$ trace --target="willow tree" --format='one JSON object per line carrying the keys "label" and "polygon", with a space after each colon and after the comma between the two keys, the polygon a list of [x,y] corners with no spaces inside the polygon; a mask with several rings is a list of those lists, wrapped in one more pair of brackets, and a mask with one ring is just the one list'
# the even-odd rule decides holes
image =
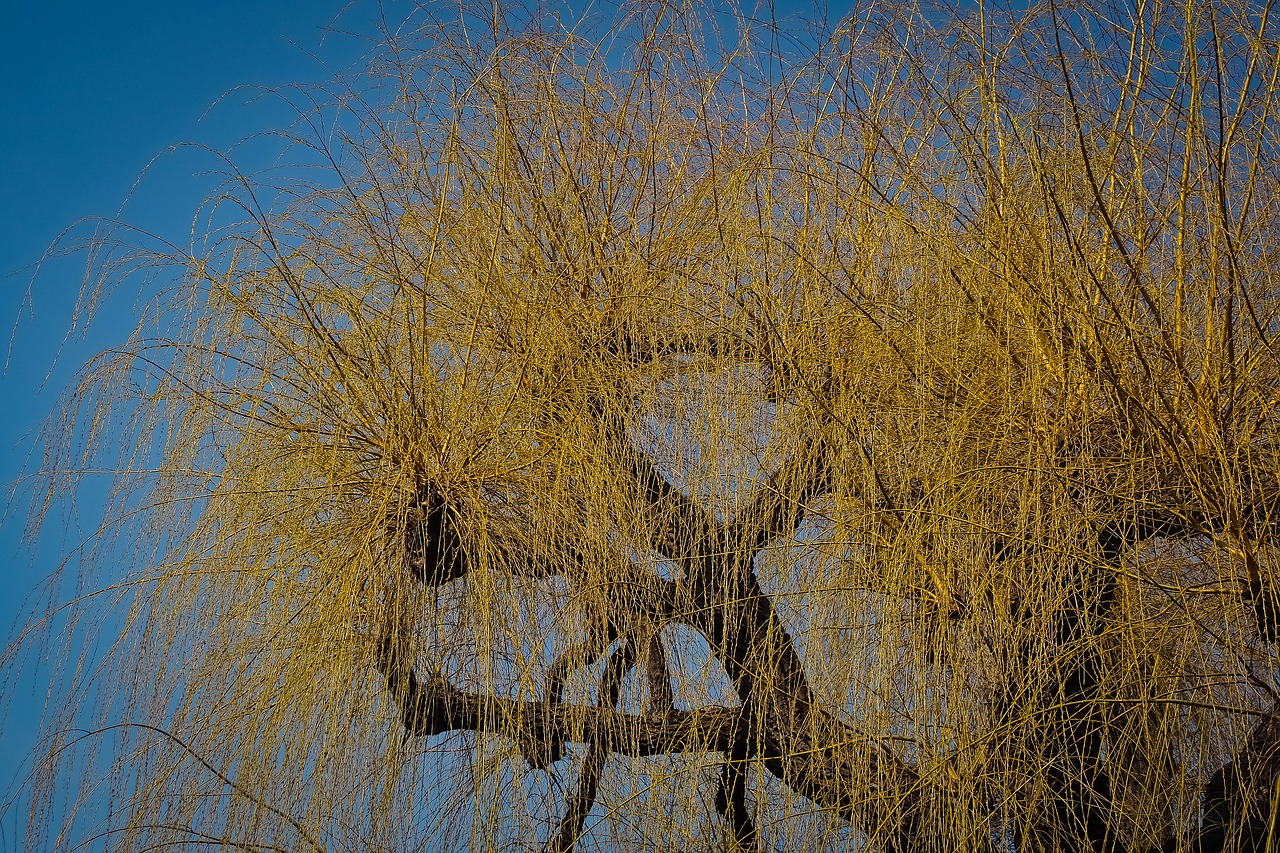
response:
{"label": "willow tree", "polygon": [[116,495],[79,588],[112,591],[68,605],[79,630],[104,634],[97,658],[72,649],[49,704],[49,748],[33,784],[32,843],[291,849],[807,849],[1087,851],[1263,850],[1274,831],[1280,762],[1275,530],[1280,521],[1276,404],[1280,403],[1276,28],[1269,4],[1150,3],[944,9],[872,5],[825,24],[650,4],[592,15],[432,9],[385,44],[366,84],[307,142],[328,165],[299,186],[234,179],[216,203],[247,215],[175,254],[138,335],[90,364],[47,440],[51,497],[96,465],[118,470]]}

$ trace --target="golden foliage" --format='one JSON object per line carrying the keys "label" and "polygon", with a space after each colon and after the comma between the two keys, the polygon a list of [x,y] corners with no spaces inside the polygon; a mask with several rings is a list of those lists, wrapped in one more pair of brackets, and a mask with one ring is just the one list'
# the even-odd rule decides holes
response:
{"label": "golden foliage", "polygon": [[[61,848],[94,833],[113,849],[206,843],[255,849],[587,848],[711,849],[763,843],[793,849],[1004,849],[1186,849],[1216,826],[1239,841],[1274,815],[1275,611],[1277,312],[1276,28],[1267,6],[1153,3],[948,9],[870,4],[829,25],[659,4],[562,19],[540,8],[510,14],[432,7],[384,49],[364,98],[342,102],[348,135],[314,140],[329,169],[273,204],[248,180],[230,195],[250,219],[181,257],[147,332],[89,365],[49,443],[50,500],[103,457],[119,472],[117,499],[82,587],[120,591],[114,616],[94,596],[71,609],[111,645],[100,657],[70,649],[73,676],[53,694],[31,838]],[[1219,821],[1213,781],[1258,810]],[[74,775],[86,765],[110,768],[111,815],[101,789]]]}

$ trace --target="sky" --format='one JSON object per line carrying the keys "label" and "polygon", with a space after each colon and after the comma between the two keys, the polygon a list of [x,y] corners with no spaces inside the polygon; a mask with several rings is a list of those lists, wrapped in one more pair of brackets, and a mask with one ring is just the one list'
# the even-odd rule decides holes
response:
{"label": "sky", "polygon": [[[165,156],[169,147],[192,142],[224,150],[245,137],[288,120],[278,101],[254,94],[293,83],[325,83],[338,71],[358,69],[370,43],[343,31],[370,32],[376,5],[348,8],[344,0],[215,0],[92,2],[85,0],[0,1],[0,325],[7,354],[0,380],[0,481],[23,494],[32,486],[20,479],[39,428],[74,372],[91,354],[124,338],[134,326],[130,300],[115,300],[88,328],[68,336],[84,265],[83,256],[52,260],[33,277],[34,265],[63,230],[88,217],[117,217],[161,236],[182,240],[210,183],[211,158],[188,148]],[[34,744],[44,692],[34,672],[27,671],[0,683],[10,708],[0,733],[0,851],[22,850],[22,803],[7,804],[7,794]],[[25,518],[8,504],[0,529],[0,639],[22,620],[31,594],[76,531],[51,531],[33,548],[21,542]],[[396,0],[386,0],[386,10],[396,12]]]}

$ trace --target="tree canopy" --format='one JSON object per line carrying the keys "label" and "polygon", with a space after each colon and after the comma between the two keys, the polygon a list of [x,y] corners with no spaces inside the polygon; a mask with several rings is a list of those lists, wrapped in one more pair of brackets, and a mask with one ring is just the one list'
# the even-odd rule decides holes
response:
{"label": "tree canopy", "polygon": [[[49,432],[36,518],[91,470],[116,471],[112,504],[75,587],[99,591],[38,617],[7,653],[61,648],[30,822],[32,844],[304,850],[456,849],[1210,851],[1267,849],[1280,799],[1277,566],[1280,279],[1276,100],[1280,42],[1270,3],[1146,3],[861,5],[839,20],[650,3],[588,11],[427,6],[385,40],[361,83],[303,111],[288,133],[312,169],[250,178],[233,172],[192,246],[139,257],[159,271],[137,334],[87,366]],[[93,287],[109,288],[122,268],[106,253]],[[75,642],[40,633],[70,613]]]}

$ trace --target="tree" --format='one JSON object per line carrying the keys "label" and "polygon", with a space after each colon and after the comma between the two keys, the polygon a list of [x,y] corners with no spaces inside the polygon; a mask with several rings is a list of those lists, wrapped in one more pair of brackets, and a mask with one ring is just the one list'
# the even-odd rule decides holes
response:
{"label": "tree", "polygon": [[88,366],[48,444],[48,500],[105,458],[119,475],[96,566],[80,583],[119,595],[117,616],[76,604],[75,618],[104,632],[110,651],[50,698],[50,744],[31,821],[36,840],[66,846],[101,790],[75,781],[86,763],[111,769],[111,810],[91,831],[119,849],[212,845],[251,849],[809,849],[1087,851],[1262,851],[1273,837],[1280,767],[1275,528],[1280,524],[1276,121],[1277,35],[1270,5],[1150,3],[950,9],[875,4],[829,24],[655,4],[564,19],[548,11],[430,10],[386,43],[360,96],[303,116],[295,135],[327,164],[320,177],[274,187],[234,175],[217,211],[238,204],[246,221],[160,259],[177,265],[141,332]]}

